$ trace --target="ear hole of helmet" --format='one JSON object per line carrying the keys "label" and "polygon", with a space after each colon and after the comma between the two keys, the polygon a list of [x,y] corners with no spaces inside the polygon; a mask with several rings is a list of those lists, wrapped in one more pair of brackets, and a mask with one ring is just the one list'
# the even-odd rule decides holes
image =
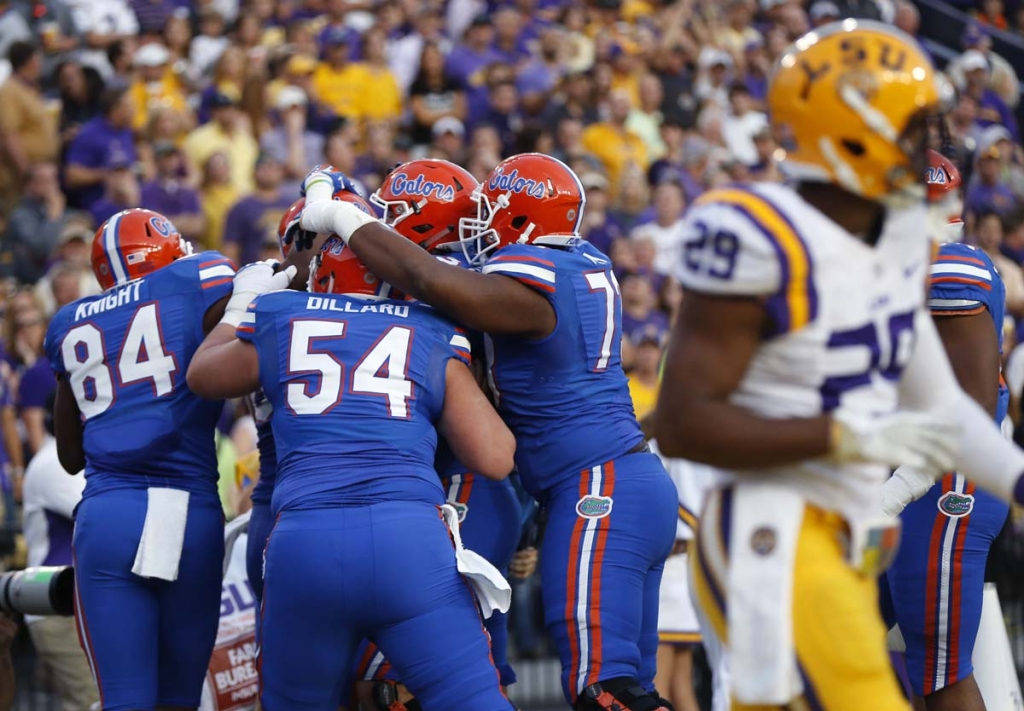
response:
{"label": "ear hole of helmet", "polygon": [[418,234],[425,234],[434,229],[433,225],[429,224],[421,224],[414,226],[410,229]]}
{"label": "ear hole of helmet", "polygon": [[861,157],[867,152],[864,144],[859,141],[852,139],[841,139],[841,145],[850,153],[856,157]]}
{"label": "ear hole of helmet", "polygon": [[520,215],[513,218],[510,223],[513,229],[519,230],[527,223],[528,217],[525,215]]}

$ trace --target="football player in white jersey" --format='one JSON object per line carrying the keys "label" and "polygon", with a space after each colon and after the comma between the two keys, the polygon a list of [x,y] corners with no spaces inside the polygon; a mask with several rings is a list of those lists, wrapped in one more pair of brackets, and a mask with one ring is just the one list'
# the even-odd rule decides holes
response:
{"label": "football player in white jersey", "polygon": [[767,100],[773,129],[784,141],[791,186],[760,184],[716,190],[702,196],[686,216],[678,274],[686,295],[671,338],[654,429],[662,454],[710,464],[722,479],[701,514],[691,568],[697,602],[728,657],[734,709],[826,708],[830,711],[905,711],[910,708],[891,673],[877,600],[876,577],[897,545],[898,529],[894,519],[875,520],[882,485],[893,466],[904,464],[936,473],[956,469],[1004,499],[1021,499],[1024,453],[1003,439],[990,416],[958,387],[925,304],[931,248],[923,199],[928,122],[941,113],[950,92],[914,39],[885,24],[846,19],[806,34],[782,55],[770,81]]}

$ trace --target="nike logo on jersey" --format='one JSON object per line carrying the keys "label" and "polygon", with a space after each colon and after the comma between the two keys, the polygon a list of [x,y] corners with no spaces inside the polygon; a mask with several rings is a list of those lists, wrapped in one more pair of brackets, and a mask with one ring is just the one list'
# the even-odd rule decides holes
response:
{"label": "nike logo on jersey", "polygon": [[582,255],[593,263],[597,265],[604,265],[609,264],[607,260],[585,253]]}

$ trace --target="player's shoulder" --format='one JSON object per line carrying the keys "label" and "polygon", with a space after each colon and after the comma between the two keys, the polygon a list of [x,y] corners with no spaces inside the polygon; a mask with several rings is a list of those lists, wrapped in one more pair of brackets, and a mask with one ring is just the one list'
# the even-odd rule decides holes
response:
{"label": "player's shoulder", "polygon": [[231,280],[236,270],[233,261],[217,251],[210,250],[187,256],[174,261],[146,278],[158,284],[165,282],[169,283],[186,284],[207,288],[223,285]]}
{"label": "player's shoulder", "polygon": [[944,244],[937,250],[933,262],[932,274],[956,267],[969,267],[988,271],[992,275],[999,276],[996,268],[990,257],[981,250],[968,244],[952,242]]}
{"label": "player's shoulder", "polygon": [[260,314],[273,314],[283,312],[298,314],[315,306],[309,303],[310,297],[317,298],[315,294],[285,289],[267,292],[256,296],[249,306],[248,311]]}

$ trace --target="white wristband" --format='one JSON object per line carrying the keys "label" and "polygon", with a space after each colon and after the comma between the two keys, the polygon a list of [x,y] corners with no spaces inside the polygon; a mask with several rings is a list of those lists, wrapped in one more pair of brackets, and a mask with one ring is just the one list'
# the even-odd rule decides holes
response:
{"label": "white wristband", "polygon": [[226,309],[224,314],[219,323],[231,326],[233,328],[237,328],[244,319],[245,315],[245,311],[240,311],[232,309]]}
{"label": "white wristband", "polygon": [[319,233],[336,234],[347,244],[352,234],[361,227],[369,223],[378,222],[376,218],[371,216],[349,203],[332,200],[307,204],[302,213],[301,225],[303,229]]}
{"label": "white wristband", "polygon": [[311,203],[328,201],[332,199],[333,193],[333,181],[331,177],[325,173],[318,173],[312,178],[307,179],[306,194],[306,204],[308,207]]}

